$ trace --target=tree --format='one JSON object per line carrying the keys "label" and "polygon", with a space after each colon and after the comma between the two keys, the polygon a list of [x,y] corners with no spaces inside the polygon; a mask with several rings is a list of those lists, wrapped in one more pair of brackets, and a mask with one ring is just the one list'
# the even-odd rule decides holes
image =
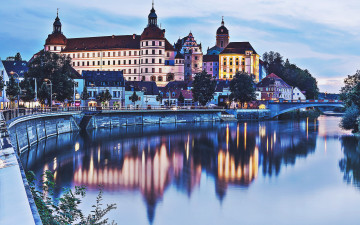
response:
{"label": "tree", "polygon": [[89,93],[88,92],[87,88],[84,84],[84,86],[81,96],[81,100],[84,100],[85,101],[89,99],[90,97]]}
{"label": "tree", "polygon": [[11,102],[11,104],[14,108],[14,101],[17,99],[19,94],[20,94],[20,90],[19,85],[16,81],[14,77],[14,76],[11,75],[9,79],[8,85],[6,87],[6,93]]}
{"label": "tree", "polygon": [[207,71],[203,71],[200,73],[196,74],[194,78],[192,91],[193,95],[193,98],[195,102],[199,102],[201,105],[205,106],[209,101],[213,99],[213,95],[215,91],[216,84],[216,80],[212,79],[211,75],[206,72]]}
{"label": "tree", "polygon": [[249,74],[242,72],[237,72],[236,74],[230,82],[230,89],[231,93],[229,97],[231,101],[240,102],[241,106],[243,108],[243,104],[247,102],[256,100],[254,84],[253,79]]}
{"label": "tree", "polygon": [[274,73],[281,78],[288,84],[294,87],[298,87],[300,90],[305,91],[306,98],[313,99],[317,99],[319,91],[316,80],[307,69],[304,70],[295,65],[290,63],[288,59],[284,62],[283,58],[280,54],[276,52],[270,51],[269,53],[265,52],[263,56],[264,66],[268,74]]}
{"label": "tree", "polygon": [[39,101],[41,104],[45,104],[47,100],[47,105],[50,105],[51,98],[50,94],[51,95],[50,91],[47,84],[44,81],[41,86],[39,91],[38,92],[38,97]]}
{"label": "tree", "polygon": [[160,104],[161,106],[163,98],[163,97],[164,96],[159,93],[156,97],[156,102],[157,100]]}
{"label": "tree", "polygon": [[353,133],[359,132],[359,128],[358,119],[360,113],[359,108],[355,105],[349,106],[346,110],[340,123],[341,128],[348,130],[352,130]]}
{"label": "tree", "polygon": [[[82,202],[82,200],[86,195],[86,190],[85,186],[75,186],[75,192],[68,188],[64,190],[64,194],[59,198],[55,198],[54,194],[55,186],[54,176],[53,176],[52,172],[47,170],[43,175],[45,179],[40,185],[40,188],[35,186],[36,181],[35,174],[31,171],[27,172],[26,175],[33,198],[43,224],[57,225],[64,224],[77,224],[81,225],[86,224],[93,225],[108,224],[108,219],[104,218],[111,210],[116,209],[116,204],[105,205],[107,206],[102,209],[102,190],[100,190],[96,200],[96,204],[92,206],[93,208],[90,215],[86,216],[79,207]],[[113,220],[112,224],[114,224]]]}
{"label": "tree", "polygon": [[54,53],[42,51],[39,56],[35,57],[29,64],[29,69],[25,75],[31,78],[36,78],[39,87],[45,79],[50,79],[53,85],[52,89],[53,95],[53,99],[62,102],[66,99],[72,99],[73,95],[73,90],[74,86],[73,79],[76,78],[76,73],[71,65],[71,57]]}
{"label": "tree", "polygon": [[134,107],[136,102],[137,101],[139,100],[139,98],[135,91],[133,93],[129,98],[129,100],[133,102],[134,103]]}
{"label": "tree", "polygon": [[20,53],[18,53],[20,52],[16,53],[15,58],[14,56],[15,61],[22,61],[22,58]]}
{"label": "tree", "polygon": [[97,97],[98,101],[102,102],[100,103],[105,103],[110,101],[112,99],[112,95],[110,93],[108,89],[107,88],[105,92],[101,92]]}
{"label": "tree", "polygon": [[21,100],[25,102],[29,102],[34,100],[35,96],[35,91],[31,81],[30,78],[26,77],[25,78],[20,84],[20,88],[21,87],[23,91],[21,96]]}
{"label": "tree", "polygon": [[178,102],[182,104],[185,102],[185,99],[181,91],[180,94],[178,98]]}
{"label": "tree", "polygon": [[354,104],[356,104],[359,108],[360,106],[358,100],[356,100],[357,96],[355,95],[360,94],[360,85],[359,87],[360,81],[360,70],[359,70],[353,75],[348,75],[348,77],[344,79],[345,86],[341,88],[340,95],[340,99],[344,102],[347,107],[349,107]]}

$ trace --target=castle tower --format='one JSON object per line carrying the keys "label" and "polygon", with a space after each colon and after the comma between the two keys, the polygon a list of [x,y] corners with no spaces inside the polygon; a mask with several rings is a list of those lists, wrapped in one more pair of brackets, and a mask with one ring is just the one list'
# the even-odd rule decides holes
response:
{"label": "castle tower", "polygon": [[221,26],[217,29],[216,38],[216,46],[222,49],[226,48],[226,47],[229,43],[229,33],[228,29],[224,26],[224,18],[222,18]]}

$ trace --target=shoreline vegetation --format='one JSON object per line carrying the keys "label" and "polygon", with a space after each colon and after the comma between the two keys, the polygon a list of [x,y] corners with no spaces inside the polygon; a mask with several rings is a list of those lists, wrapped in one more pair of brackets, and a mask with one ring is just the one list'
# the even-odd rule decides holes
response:
{"label": "shoreline vegetation", "polygon": [[316,109],[306,110],[307,111],[296,110],[292,111],[279,115],[278,119],[281,120],[297,119],[308,118],[306,117],[313,118],[317,118],[324,113],[321,112],[321,111],[315,108]]}
{"label": "shoreline vegetation", "polygon": [[82,202],[82,200],[86,195],[86,188],[84,185],[80,186],[75,186],[74,191],[69,188],[64,188],[62,196],[58,198],[54,198],[54,191],[55,187],[54,174],[48,170],[43,173],[40,184],[36,186],[37,180],[34,172],[30,171],[26,172],[26,177],[29,183],[30,189],[43,224],[50,225],[75,224],[78,225],[105,225],[109,224],[113,225],[117,224],[114,221],[108,222],[108,218],[104,218],[110,211],[116,209],[116,204],[107,204],[104,208],[102,203],[103,199],[102,197],[103,193],[100,185],[99,189],[99,193],[96,199],[96,203],[92,206],[92,210],[90,214],[84,216],[84,212],[79,207]]}

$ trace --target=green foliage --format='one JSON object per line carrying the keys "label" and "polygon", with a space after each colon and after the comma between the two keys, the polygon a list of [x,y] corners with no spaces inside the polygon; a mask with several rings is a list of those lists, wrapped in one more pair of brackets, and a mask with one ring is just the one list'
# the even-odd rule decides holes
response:
{"label": "green foliage", "polygon": [[181,91],[180,94],[177,100],[178,100],[179,103],[183,104],[185,101],[185,99]]}
{"label": "green foliage", "polygon": [[129,98],[129,100],[133,102],[135,106],[135,102],[139,100],[139,98],[135,91],[133,93]]}
{"label": "green foliage", "polygon": [[42,52],[39,56],[35,57],[33,61],[29,65],[29,69],[26,76],[33,78],[37,78],[38,85],[39,87],[46,78],[52,81],[53,87],[53,99],[62,102],[66,99],[72,99],[73,95],[73,79],[75,75],[73,68],[71,66],[71,58],[68,56],[60,55],[55,53],[47,52]]}
{"label": "green foliage", "polygon": [[195,75],[193,83],[193,90],[192,88],[193,97],[194,101],[199,103],[204,106],[210,101],[213,99],[213,95],[215,91],[216,85],[216,80],[212,79],[211,75],[206,72],[207,71],[202,71],[202,72]]}
{"label": "green foliage", "polygon": [[2,75],[0,73],[0,92],[2,92],[4,88],[4,79]]}
{"label": "green foliage", "polygon": [[38,92],[38,99],[41,104],[45,104],[45,100],[47,100],[48,104],[49,105],[50,105],[51,97],[50,89],[46,83],[44,82],[43,82]]}
{"label": "green foliage", "polygon": [[359,70],[353,75],[348,75],[348,77],[344,79],[345,86],[341,88],[340,95],[340,99],[344,102],[347,107],[349,107],[354,104],[360,107],[359,101],[360,95],[359,97],[360,91],[360,85],[359,87],[360,81],[360,70]]}
{"label": "green foliage", "polygon": [[11,75],[9,79],[8,85],[6,87],[6,93],[11,102],[13,103],[17,98],[20,93],[20,89],[17,82],[14,77],[14,76]]}
{"label": "green foliage", "polygon": [[358,122],[359,112],[360,114],[359,108],[355,105],[351,105],[351,106],[347,108],[340,123],[340,125],[342,128],[348,130],[352,130],[355,134],[355,132],[359,132],[359,126]]}
{"label": "green foliage", "polygon": [[269,74],[273,73],[281,78],[288,84],[294,87],[298,87],[300,90],[305,91],[305,94],[308,99],[315,99],[318,97],[319,91],[316,80],[307,69],[304,70],[295,65],[290,63],[288,58],[284,63],[283,58],[280,54],[276,52],[271,51],[268,53],[264,53],[263,57],[264,65],[266,70]]}
{"label": "green foliage", "polygon": [[25,77],[25,78],[20,84],[20,86],[23,91],[22,90],[21,100],[25,102],[29,102],[34,100],[35,96],[35,92],[34,88],[32,84],[33,83],[31,79],[27,77]]}
{"label": "green foliage", "polygon": [[231,93],[229,97],[231,101],[240,102],[241,104],[242,105],[247,102],[256,100],[254,84],[252,77],[248,74],[243,72],[237,72],[233,79],[230,82],[230,89]]}
{"label": "green foliage", "polygon": [[84,101],[89,99],[90,97],[89,93],[88,92],[87,88],[84,84],[84,87],[81,95],[81,99],[84,100]]}
{"label": "green foliage", "polygon": [[51,171],[45,171],[44,175],[44,180],[37,189],[35,185],[36,178],[34,173],[30,170],[26,175],[30,188],[32,194],[43,224],[55,225],[68,224],[72,224],[85,225],[89,224],[93,225],[108,224],[108,219],[104,218],[108,212],[117,208],[115,204],[106,205],[106,207],[102,209],[102,197],[103,193],[100,189],[95,205],[93,205],[93,211],[86,217],[79,206],[86,195],[86,190],[85,186],[76,186],[74,192],[70,189],[64,189],[64,194],[59,198],[55,200],[53,191],[55,187],[54,177]]}
{"label": "green foliage", "polygon": [[108,89],[107,88],[105,92],[101,92],[97,97],[98,101],[102,102],[103,103],[108,102],[112,99],[112,95],[110,93]]}

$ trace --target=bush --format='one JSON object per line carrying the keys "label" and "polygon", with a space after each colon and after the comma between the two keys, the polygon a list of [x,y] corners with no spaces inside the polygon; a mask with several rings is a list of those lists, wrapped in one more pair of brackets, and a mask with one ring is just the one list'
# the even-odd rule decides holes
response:
{"label": "bush", "polygon": [[[64,189],[64,193],[62,197],[55,199],[53,193],[55,186],[54,177],[51,171],[45,171],[44,175],[44,180],[38,188],[36,188],[35,183],[36,180],[35,175],[31,170],[26,175],[30,188],[32,194],[37,208],[43,224],[57,225],[64,224],[76,224],[83,225],[87,224],[92,225],[108,224],[108,219],[104,219],[105,215],[112,210],[117,208],[115,204],[105,205],[107,206],[102,210],[102,191],[101,189],[97,197],[96,204],[92,206],[93,208],[92,212],[87,216],[85,216],[79,206],[81,202],[81,199],[85,197],[86,191],[85,186],[76,186],[74,192],[70,189]],[[113,221],[111,224],[115,224]]]}
{"label": "bush", "polygon": [[355,133],[359,131],[358,126],[359,126],[358,123],[357,119],[359,115],[359,110],[357,106],[353,105],[346,109],[345,113],[340,123],[340,127],[347,130],[352,130],[354,134]]}

